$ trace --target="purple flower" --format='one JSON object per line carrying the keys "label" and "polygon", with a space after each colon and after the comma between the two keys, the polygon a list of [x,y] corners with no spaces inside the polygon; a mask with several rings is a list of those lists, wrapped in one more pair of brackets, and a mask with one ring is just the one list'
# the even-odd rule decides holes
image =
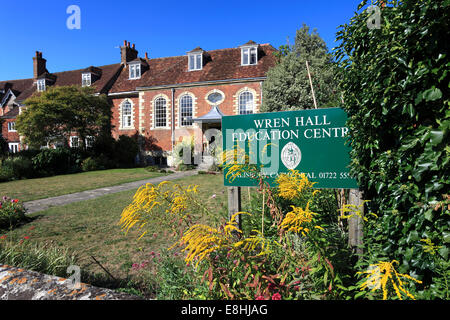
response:
{"label": "purple flower", "polygon": [[139,264],[135,263],[132,265],[132,269],[134,270],[138,270],[139,268]]}

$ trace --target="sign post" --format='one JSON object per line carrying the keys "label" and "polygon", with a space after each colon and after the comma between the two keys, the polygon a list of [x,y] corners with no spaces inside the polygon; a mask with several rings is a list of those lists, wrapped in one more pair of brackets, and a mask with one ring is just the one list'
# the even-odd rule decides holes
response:
{"label": "sign post", "polygon": [[349,218],[348,223],[349,233],[349,237],[348,241],[349,247],[353,248],[360,259],[363,253],[362,247],[363,241],[363,221],[362,217],[364,208],[362,194],[358,189],[351,189],[349,192],[349,204],[353,205],[357,208],[361,208],[361,216],[357,215],[353,215]]}
{"label": "sign post", "polygon": [[[232,116],[223,116],[222,123],[223,147],[224,151],[240,150],[248,156],[241,158],[242,163],[232,163],[244,165],[255,165],[258,169],[258,176],[253,172],[241,172],[230,179],[228,175],[229,167],[225,166],[224,173],[224,185],[228,187],[229,215],[240,211],[240,187],[247,186],[258,186],[259,176],[263,176],[265,180],[271,187],[275,187],[277,177],[282,173],[288,174],[292,169],[306,174],[310,181],[315,182],[314,188],[350,189],[350,203],[357,206],[362,205],[362,199],[357,182],[350,174],[349,169],[350,160],[348,140],[347,115],[342,108],[324,108],[307,110],[289,111]],[[362,222],[357,217],[349,221],[349,245],[353,247],[362,245]],[[357,253],[362,253],[358,247]]]}
{"label": "sign post", "polygon": [[[236,213],[241,211],[241,187],[228,187],[228,211],[229,219],[231,219],[232,215]],[[240,229],[242,228],[241,224],[241,220],[240,216],[237,216],[236,219],[237,224],[237,228]]]}

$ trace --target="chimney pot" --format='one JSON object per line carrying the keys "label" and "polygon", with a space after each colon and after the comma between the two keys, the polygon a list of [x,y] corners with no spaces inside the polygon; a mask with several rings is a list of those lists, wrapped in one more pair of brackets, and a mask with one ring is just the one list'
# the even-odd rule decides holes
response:
{"label": "chimney pot", "polygon": [[127,45],[127,40],[124,40],[124,42],[123,46],[126,47]]}
{"label": "chimney pot", "polygon": [[36,51],[36,57],[33,57],[33,74],[35,79],[37,78],[44,73],[47,72],[46,65],[46,60],[42,58],[42,52]]}
{"label": "chimney pot", "polygon": [[135,49],[135,44],[132,44],[132,49]]}
{"label": "chimney pot", "polygon": [[145,52],[145,59],[148,60],[148,54],[149,53]]}

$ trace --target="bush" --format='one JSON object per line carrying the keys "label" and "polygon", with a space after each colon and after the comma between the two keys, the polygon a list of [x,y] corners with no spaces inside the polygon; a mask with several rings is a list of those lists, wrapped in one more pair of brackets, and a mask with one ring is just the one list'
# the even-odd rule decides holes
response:
{"label": "bush", "polygon": [[42,149],[37,155],[32,158],[33,165],[36,171],[38,171],[40,175],[47,176],[62,174],[68,173],[75,164],[75,160],[72,156],[72,150],[67,148],[59,148],[55,149]]}
{"label": "bush", "polygon": [[5,181],[9,180],[27,178],[31,178],[35,176],[35,174],[31,160],[25,157],[20,156],[11,157],[6,159],[2,161],[1,165],[3,176],[5,177]]}
{"label": "bush", "polygon": [[157,166],[147,166],[146,168],[145,166],[145,170],[149,172],[159,172],[162,170]]}
{"label": "bush", "polygon": [[192,164],[187,164],[182,163],[178,164],[178,165],[176,169],[178,171],[186,171],[193,170],[197,167],[196,166]]}
{"label": "bush", "polygon": [[4,264],[11,265],[25,269],[42,273],[67,278],[67,269],[69,266],[78,264],[76,256],[67,249],[53,246],[51,244],[41,243],[35,244],[29,241],[27,237],[18,242],[7,241],[6,239],[0,240],[0,264]]}
{"label": "bush", "polygon": [[3,160],[0,166],[0,182],[6,182],[14,179],[14,171],[12,167],[12,166],[9,165],[3,166]]}
{"label": "bush", "polygon": [[194,136],[189,136],[191,137],[185,137],[182,141],[175,144],[172,154],[171,154],[173,158],[173,166],[178,167],[182,164],[189,165],[194,163]]}
{"label": "bush", "polygon": [[98,157],[89,157],[84,160],[81,165],[81,168],[83,172],[92,171],[103,170],[109,167],[110,161],[104,156],[102,155]]}
{"label": "bush", "polygon": [[19,224],[23,222],[29,220],[25,214],[26,211],[21,202],[17,199],[11,199],[5,196],[1,199],[0,206],[0,229],[12,229]]}
{"label": "bush", "polygon": [[[337,39],[343,41],[336,52],[342,72],[342,87],[345,109],[349,115],[348,125],[350,129],[352,173],[363,190],[365,199],[370,200],[369,206],[379,217],[373,225],[367,224],[364,231],[365,257],[366,265],[378,259],[398,261],[400,272],[416,275],[424,282],[419,290],[425,294],[430,289],[432,297],[448,298],[448,287],[436,285],[448,282],[448,274],[442,278],[440,268],[448,259],[450,237],[448,221],[449,209],[449,147],[450,119],[449,80],[450,49],[448,21],[450,9],[450,2],[442,0],[425,0],[419,2],[409,0],[400,2],[392,1],[381,9],[382,26],[378,29],[371,29],[366,26],[371,13],[365,11],[352,18],[350,23],[341,27]],[[359,9],[368,2],[364,1]],[[426,241],[433,245],[425,245]],[[428,249],[434,247],[434,251]]]}
{"label": "bush", "polygon": [[117,141],[115,141],[114,146],[115,153],[113,158],[117,163],[121,167],[132,167],[135,165],[136,157],[139,151],[139,147],[137,141],[133,138],[125,135],[121,135]]}

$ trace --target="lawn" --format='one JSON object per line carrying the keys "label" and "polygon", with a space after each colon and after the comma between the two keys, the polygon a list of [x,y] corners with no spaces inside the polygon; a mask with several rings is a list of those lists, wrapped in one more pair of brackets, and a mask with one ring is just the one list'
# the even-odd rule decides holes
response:
{"label": "lawn", "polygon": [[117,185],[130,182],[147,179],[164,175],[166,173],[149,172],[142,168],[132,168],[130,169],[116,169],[95,171],[73,174],[33,179],[20,180],[8,182],[0,183],[0,196],[7,196],[13,198],[17,198],[24,202],[34,200],[57,196],[99,188]]}
{"label": "lawn", "polygon": [[[141,262],[149,259],[148,253],[152,251],[159,253],[173,243],[173,239],[169,237],[169,231],[162,229],[159,225],[154,225],[147,235],[137,241],[140,234],[136,228],[125,234],[121,230],[118,224],[122,210],[130,203],[136,190],[132,190],[105,196],[95,199],[52,208],[30,215],[34,220],[14,230],[7,233],[7,239],[18,241],[26,236],[30,237],[31,241],[46,242],[51,242],[56,245],[72,248],[80,257],[81,268],[92,273],[104,273],[100,266],[95,263],[91,256],[95,257],[115,278],[124,279],[132,273],[131,268],[132,264]],[[176,182],[184,186],[194,184],[199,185],[198,194],[201,200],[214,214],[227,216],[227,191],[223,184],[223,175],[200,174],[176,180]],[[246,192],[242,201],[246,201]]]}

